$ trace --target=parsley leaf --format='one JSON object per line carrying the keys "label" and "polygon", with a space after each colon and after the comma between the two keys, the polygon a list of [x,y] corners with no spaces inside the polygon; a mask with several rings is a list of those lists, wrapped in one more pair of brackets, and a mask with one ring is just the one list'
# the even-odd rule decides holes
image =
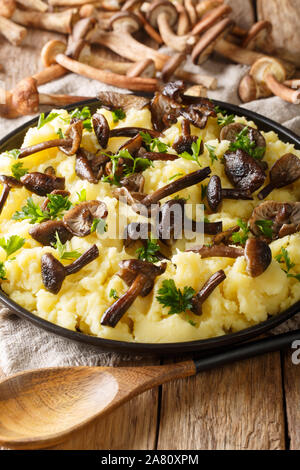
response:
{"label": "parsley leaf", "polygon": [[205,144],[205,146],[207,149],[208,150],[211,161],[212,166],[215,160],[216,162],[218,159],[215,153],[215,149],[217,148],[208,144]]}
{"label": "parsley leaf", "polygon": [[21,152],[19,149],[11,149],[13,150],[6,151],[2,153],[1,154],[0,156],[7,157],[15,159],[18,159]]}
{"label": "parsley leaf", "polygon": [[192,299],[195,294],[195,290],[191,287],[187,286],[184,287],[183,291],[177,288],[173,279],[163,280],[162,287],[158,291],[159,295],[155,297],[161,305],[162,304],[165,307],[170,307],[168,314],[178,314],[192,308]]}
{"label": "parsley leaf", "polygon": [[86,200],[86,189],[82,189],[80,192],[76,192],[76,193],[78,197],[78,202],[77,200],[76,205],[82,202],[85,202]]}
{"label": "parsley leaf", "polygon": [[126,114],[121,108],[110,111],[112,112],[113,122],[116,123],[120,120],[122,120],[126,118]]}
{"label": "parsley leaf", "polygon": [[11,168],[12,176],[19,180],[20,180],[21,177],[28,173],[28,169],[24,168],[23,169],[23,164],[22,162],[18,162],[18,163],[13,164]]}
{"label": "parsley leaf", "polygon": [[86,106],[81,109],[77,108],[70,113],[70,120],[74,118],[75,118],[79,119],[83,121],[83,128],[90,131],[92,130],[91,115],[91,113],[89,107]]}
{"label": "parsley leaf", "polygon": [[185,175],[182,173],[178,173],[173,175],[168,179],[170,181],[176,178]]}
{"label": "parsley leaf", "polygon": [[223,117],[218,117],[217,122],[219,126],[225,126],[230,124],[234,122],[235,122],[235,116],[233,114],[229,115],[225,114],[227,115],[223,115]]}
{"label": "parsley leaf", "polygon": [[20,220],[29,219],[29,224],[40,223],[46,220],[62,218],[64,211],[70,209],[71,203],[68,198],[68,196],[64,197],[62,195],[54,194],[48,194],[47,196],[49,200],[46,211],[43,211],[38,205],[34,203],[32,197],[28,197],[26,205],[22,207],[21,211],[16,211],[12,218],[14,220]]}
{"label": "parsley leaf", "polygon": [[156,254],[160,249],[159,245],[156,239],[155,239],[151,237],[150,240],[147,240],[147,245],[136,250],[136,254],[138,255],[138,259],[152,263],[159,261],[159,259],[156,255]]}
{"label": "parsley leaf", "polygon": [[50,113],[46,118],[44,113],[40,113],[42,114],[39,116],[38,126],[37,124],[37,129],[41,129],[44,125],[50,122],[56,118],[56,117],[60,115],[57,113]]}
{"label": "parsley leaf", "polygon": [[242,129],[240,133],[237,134],[236,139],[235,141],[230,143],[229,150],[231,152],[233,152],[237,150],[237,149],[241,149],[245,151],[251,156],[255,159],[260,160],[264,157],[265,147],[257,147],[255,141],[251,141],[248,135],[247,136],[248,131],[248,127],[247,126]]}
{"label": "parsley leaf", "polygon": [[114,298],[115,300],[119,299],[119,295],[118,297],[117,292],[116,290],[112,288],[110,291],[109,296],[110,297]]}
{"label": "parsley leaf", "polygon": [[271,220],[258,220],[254,223],[259,227],[261,233],[268,238],[272,238],[273,232],[272,228],[273,224],[273,221]]}
{"label": "parsley leaf", "polygon": [[77,251],[72,251],[68,252],[66,247],[67,243],[63,244],[60,239],[59,236],[58,232],[56,231],[55,237],[56,239],[56,243],[53,244],[53,247],[57,249],[59,256],[60,259],[65,259],[69,260],[72,259],[76,259],[80,257],[81,255],[82,254]]}
{"label": "parsley leaf", "polygon": [[0,245],[6,252],[6,259],[8,259],[10,255],[19,250],[25,243],[25,239],[17,235],[13,235],[6,239],[4,237],[0,239]]}
{"label": "parsley leaf", "polygon": [[123,175],[128,176],[133,174],[138,171],[145,171],[148,167],[153,166],[153,162],[151,160],[144,158],[135,158],[131,156],[127,149],[122,149],[115,155],[109,155],[107,154],[110,158],[112,162],[112,170],[109,175],[104,177],[102,181],[108,182],[118,186],[120,183],[120,177],[116,173],[119,159],[121,158],[126,161],[126,160],[130,160],[134,163],[132,165],[128,165],[124,162],[123,171]]}
{"label": "parsley leaf", "polygon": [[107,224],[105,220],[103,219],[94,218],[91,228],[91,233],[95,232],[97,229],[97,233],[99,234],[103,234],[105,232],[107,232]]}
{"label": "parsley leaf", "polygon": [[2,280],[6,280],[6,270],[3,262],[0,262],[0,279]]}
{"label": "parsley leaf", "polygon": [[206,184],[201,184],[201,198],[202,202],[204,200],[206,196],[207,190],[208,185]]}
{"label": "parsley leaf", "polygon": [[234,243],[239,243],[243,246],[246,242],[248,238],[250,229],[249,228],[247,224],[241,219],[238,219],[237,224],[240,228],[239,232],[236,232],[232,234],[232,239]]}
{"label": "parsley leaf", "polygon": [[72,205],[70,201],[69,200],[68,196],[63,197],[62,195],[58,194],[47,194],[47,197],[49,200],[47,207],[47,211],[49,214],[49,218],[52,219],[58,219],[62,218],[64,211],[66,211],[70,209]]}
{"label": "parsley leaf", "polygon": [[192,143],[191,147],[192,153],[193,154],[191,154],[187,152],[186,151],[178,155],[181,157],[187,160],[189,160],[193,161],[199,165],[200,168],[201,166],[201,165],[199,161],[199,154],[200,154],[202,138],[200,137],[198,137],[197,141]]}
{"label": "parsley leaf", "polygon": [[157,138],[152,138],[150,134],[146,132],[141,131],[140,134],[149,151],[153,152],[156,151],[160,153],[166,153],[168,149],[168,145],[164,143]]}
{"label": "parsley leaf", "polygon": [[57,132],[57,133],[59,137],[59,138],[64,139],[65,137],[61,128],[59,128]]}
{"label": "parsley leaf", "polygon": [[300,283],[300,274],[296,274],[290,273],[290,270],[295,267],[295,263],[293,263],[290,259],[290,257],[288,251],[283,247],[281,247],[281,253],[275,256],[276,261],[278,261],[278,263],[285,263],[286,267],[286,269],[280,268],[286,273],[287,277],[293,278],[299,281]]}

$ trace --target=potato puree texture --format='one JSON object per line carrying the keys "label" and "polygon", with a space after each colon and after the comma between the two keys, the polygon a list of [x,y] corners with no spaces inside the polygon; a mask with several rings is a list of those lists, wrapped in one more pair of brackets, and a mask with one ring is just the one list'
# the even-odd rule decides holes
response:
{"label": "potato puree texture", "polygon": [[[157,278],[152,292],[146,298],[138,297],[115,328],[101,326],[100,320],[104,312],[114,301],[109,295],[112,288],[120,295],[128,289],[126,285],[117,275],[119,261],[134,257],[137,246],[126,252],[122,240],[109,239],[105,234],[101,235],[94,233],[84,238],[73,237],[68,244],[68,251],[77,250],[82,253],[96,242],[101,256],[80,271],[66,278],[59,293],[55,296],[44,289],[41,276],[41,255],[50,251],[57,258],[57,252],[54,248],[42,246],[28,235],[28,230],[31,226],[27,220],[19,221],[12,220],[13,214],[25,204],[28,197],[32,196],[34,201],[41,205],[44,199],[22,189],[12,189],[0,218],[0,237],[16,234],[26,239],[24,247],[15,253],[15,259],[6,263],[7,280],[2,282],[2,288],[13,300],[42,318],[72,330],[78,329],[86,334],[123,341],[148,342],[179,342],[213,337],[237,331],[263,321],[288,307],[300,298],[300,282],[287,276],[275,259],[261,276],[252,279],[246,272],[246,264],[243,256],[236,259],[216,258],[201,259],[200,255],[181,251],[183,244],[179,241],[173,245],[173,255],[165,273]],[[78,199],[77,193],[85,188],[88,200],[97,199],[105,202],[108,208],[107,225],[112,224],[119,212],[127,208],[111,195],[113,187],[108,183],[91,184],[75,175],[75,156],[67,156],[55,148],[26,157],[22,160],[24,167],[32,171],[44,171],[50,164],[55,168],[57,176],[66,177],[66,187],[71,193],[70,199],[74,204]],[[187,321],[187,314],[168,315],[168,309],[162,307],[155,298],[164,279],[174,279],[177,287],[192,286],[197,292],[209,277],[220,269],[224,270],[227,277],[214,291],[204,303],[202,316],[198,317],[189,312],[188,319],[192,319],[195,325]],[[204,130],[191,126],[191,134],[202,136],[204,142],[216,147],[215,153],[219,159],[212,164],[207,150],[200,157],[201,166],[211,166],[212,173],[220,176],[223,187],[232,187],[225,175],[221,158],[230,145],[228,141],[219,142],[220,129],[215,118],[210,118]],[[169,183],[169,178],[178,173],[187,174],[198,169],[197,163],[180,158],[174,161],[158,162],[144,172],[145,182],[144,192],[149,193]],[[223,230],[236,224],[238,218],[248,220],[254,207],[261,202],[254,196],[254,201],[226,200],[220,205],[220,212],[207,216],[210,221],[223,221]],[[39,130],[33,127],[27,132],[23,147],[56,138],[58,129],[66,130],[68,124],[62,119],[68,115],[65,110],[54,110],[60,115]],[[111,128],[133,126],[152,128],[150,111],[146,109],[140,111],[132,110],[128,112],[125,119],[114,124],[110,111],[101,108]],[[293,145],[283,143],[274,132],[263,133],[267,142],[265,159],[271,168],[275,161],[287,152],[291,152],[300,157],[300,152],[294,149]],[[300,234],[295,234],[273,242],[271,246],[273,257],[279,253],[282,247],[286,247],[295,266],[292,272],[300,274]],[[287,202],[300,200],[300,180],[291,185],[271,192],[267,200]],[[201,203],[201,183],[178,193],[182,197],[189,198],[189,203]],[[84,130],[81,146],[90,151],[96,151],[99,147],[94,133]],[[164,143],[172,144],[181,131],[180,120],[165,132]],[[11,174],[10,167],[17,161],[2,155],[0,159],[0,174]],[[115,151],[128,138],[111,138],[107,150]],[[140,217],[130,209],[130,221],[137,221]],[[5,261],[5,251],[0,247],[0,260]],[[245,119],[237,117],[236,122],[246,123]],[[61,261],[66,264],[72,261]]]}

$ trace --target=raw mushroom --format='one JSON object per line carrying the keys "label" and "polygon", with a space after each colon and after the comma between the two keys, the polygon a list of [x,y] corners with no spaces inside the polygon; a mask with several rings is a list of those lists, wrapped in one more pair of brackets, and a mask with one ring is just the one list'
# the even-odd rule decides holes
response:
{"label": "raw mushroom", "polygon": [[12,45],[17,46],[21,45],[27,35],[27,30],[23,27],[18,25],[9,19],[2,16],[0,16],[0,34],[6,38]]}
{"label": "raw mushroom", "polygon": [[65,186],[65,177],[58,177],[43,173],[39,172],[32,172],[26,174],[20,178],[21,183],[24,185],[27,190],[31,192],[40,196],[45,196],[53,191],[57,189],[60,190],[64,190]]}
{"label": "raw mushroom", "polygon": [[222,4],[211,10],[205,17],[200,19],[191,31],[193,35],[201,35],[215,25],[219,20],[224,18],[229,12],[230,14],[232,10],[230,6],[225,4]]}
{"label": "raw mushroom", "polygon": [[144,29],[150,37],[160,45],[162,45],[163,41],[160,35],[149,23],[146,19],[141,9],[142,4],[144,3],[143,0],[127,0],[122,6],[121,11],[130,11],[134,13],[138,16],[140,20],[143,25]]}
{"label": "raw mushroom", "polygon": [[1,4],[0,5],[0,15],[6,18],[10,18],[15,10],[16,6],[16,4],[15,0],[2,0]]}
{"label": "raw mushroom", "polygon": [[265,20],[261,20],[252,25],[242,43],[242,47],[247,49],[254,50],[258,49],[268,54],[274,53],[274,44],[272,36],[272,23]]}
{"label": "raw mushroom", "polygon": [[84,237],[90,234],[94,219],[102,219],[106,218],[108,213],[107,209],[106,204],[100,201],[94,200],[90,200],[78,204],[64,214],[63,221],[67,229],[75,236]]}
{"label": "raw mushroom", "polygon": [[211,246],[207,246],[203,245],[202,247],[195,247],[185,251],[189,252],[193,252],[201,255],[201,258],[220,257],[233,258],[237,258],[244,255],[244,249],[240,247],[227,245],[221,243],[219,244],[214,244]]}
{"label": "raw mushroom", "polygon": [[[182,135],[176,138],[172,146],[172,147],[176,152],[178,154],[185,152],[192,154],[192,150],[191,148],[193,143],[196,143],[198,139],[198,136],[193,136],[191,135],[190,124],[188,120],[187,119],[183,119],[181,123]],[[204,149],[203,141],[201,139],[201,142],[199,154],[202,154]]]}
{"label": "raw mushroom", "polygon": [[204,168],[188,174],[168,184],[148,195],[140,202],[147,207],[152,206],[150,205],[155,204],[162,199],[175,193],[181,190],[194,185],[207,178],[211,172],[209,167]]}
{"label": "raw mushroom", "polygon": [[218,285],[226,279],[226,276],[223,270],[219,270],[210,277],[196,295],[192,299],[192,305],[191,311],[196,315],[200,316],[202,313],[202,306],[204,302],[215,289]]}
{"label": "raw mushroom", "polygon": [[226,188],[222,188],[221,181],[220,177],[216,175],[213,175],[208,183],[206,195],[208,204],[212,212],[217,212],[218,208],[221,203],[223,199],[231,199],[254,200],[248,190],[236,189]]}
{"label": "raw mushroom", "polygon": [[161,36],[165,44],[175,50],[181,52],[189,51],[196,41],[196,39],[189,34],[183,36],[179,36],[175,34],[172,28],[177,23],[178,17],[178,13],[175,6],[171,2],[163,0],[158,0],[152,3],[147,13],[147,18],[151,26],[158,28]]}
{"label": "raw mushroom", "polygon": [[17,179],[11,176],[1,175],[0,176],[0,182],[3,187],[2,190],[0,197],[0,215],[2,211],[9,194],[11,188],[19,188],[23,186],[23,184]]}
{"label": "raw mushroom", "polygon": [[45,287],[50,293],[56,294],[60,291],[62,284],[66,276],[73,274],[81,270],[85,266],[95,260],[99,255],[99,251],[96,245],[94,245],[90,248],[82,255],[72,263],[66,266],[59,262],[51,253],[47,253],[42,256],[41,261],[41,266],[42,280]]}
{"label": "raw mushroom", "polygon": [[271,182],[261,190],[258,194],[258,198],[262,200],[263,199],[268,196],[273,189],[277,189],[291,184],[300,178],[300,159],[295,155],[291,153],[287,153],[277,160],[270,170],[269,177]]}
{"label": "raw mushroom", "polygon": [[93,128],[99,144],[102,148],[106,149],[110,135],[110,129],[107,120],[103,114],[95,113],[92,117],[92,122]]}
{"label": "raw mushroom", "polygon": [[233,25],[233,22],[228,18],[224,18],[213,26],[203,34],[200,38],[198,42],[194,47],[191,56],[193,63],[200,65],[206,61],[217,45],[228,32],[229,32]]}
{"label": "raw mushroom", "polygon": [[252,277],[258,277],[267,269],[270,264],[272,260],[272,253],[270,248],[268,244],[264,241],[260,239],[256,238],[249,238],[246,243],[244,251],[247,264],[246,272]]}
{"label": "raw mushroom", "polygon": [[158,266],[148,262],[134,259],[120,261],[119,265],[121,269],[117,274],[122,278],[129,287],[126,293],[124,294],[105,311],[101,320],[101,325],[106,326],[115,327],[120,320],[137,297],[139,294],[143,297],[147,296],[151,291],[153,289],[155,278],[165,272],[167,265],[165,262]]}
{"label": "raw mushroom", "polygon": [[49,246],[53,245],[56,241],[56,233],[58,234],[59,238],[63,244],[72,238],[73,235],[68,231],[64,224],[62,220],[49,220],[38,224],[36,224],[28,229],[28,232],[30,236],[41,244],[45,246]]}
{"label": "raw mushroom", "polygon": [[261,236],[262,234],[258,224],[258,222],[267,220],[272,222],[272,239],[281,238],[286,235],[299,231],[300,227],[300,202],[286,203],[271,201],[265,201],[254,209],[249,220],[249,226],[252,233],[256,236]]}
{"label": "raw mushroom", "polygon": [[283,83],[287,78],[287,71],[280,60],[270,57],[262,57],[253,64],[249,72],[255,81],[259,89],[262,90],[264,97],[270,96],[273,94],[278,96],[288,102],[295,104],[300,104],[300,90],[294,90],[284,85]]}
{"label": "raw mushroom", "polygon": [[226,175],[233,186],[241,190],[247,191],[251,193],[255,192],[264,182],[266,177],[264,171],[261,167],[248,153],[238,148],[235,152],[228,152],[224,154],[224,166]]}
{"label": "raw mushroom", "polygon": [[13,21],[24,26],[52,31],[64,34],[70,34],[74,25],[79,18],[78,11],[77,9],[69,9],[59,12],[50,13],[38,12],[34,12],[34,14],[30,11],[16,9],[13,14],[11,18]]}

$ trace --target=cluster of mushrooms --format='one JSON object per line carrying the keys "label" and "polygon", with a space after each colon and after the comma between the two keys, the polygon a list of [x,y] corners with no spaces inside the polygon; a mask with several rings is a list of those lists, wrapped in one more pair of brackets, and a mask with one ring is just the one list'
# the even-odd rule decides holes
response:
{"label": "cluster of mushrooms", "polygon": [[[218,83],[214,77],[186,71],[183,67],[189,57],[194,64],[201,64],[215,51],[234,62],[250,66],[250,70],[240,83],[239,92],[241,100],[245,102],[274,94],[291,103],[300,104],[300,80],[292,79],[296,69],[293,65],[274,56],[271,22],[259,21],[246,31],[237,26],[231,18],[232,8],[220,0],[180,0],[172,2],[168,0],[145,1],[141,0],[103,0],[99,1],[79,0],[32,0],[3,0],[0,5],[0,31],[12,44],[20,45],[26,34],[26,26],[59,32],[68,36],[67,42],[52,40],[43,47],[41,55],[44,69],[34,75],[23,80],[12,90],[2,93],[6,97],[5,104],[0,105],[0,115],[10,118],[37,112],[39,104],[59,106],[86,99],[86,96],[51,95],[38,92],[38,86],[49,82],[71,72],[111,85],[135,91],[153,92],[159,89],[162,82],[167,82],[173,77],[193,84],[186,93],[196,96],[206,96],[206,89],[216,89]],[[99,45],[119,55],[120,59],[112,60],[95,53],[91,47]],[[173,50],[171,55],[158,51],[163,44]]]}
{"label": "cluster of mushrooms", "polygon": [[[177,179],[149,194],[144,193],[144,167],[135,166],[135,173],[125,176],[125,169],[137,159],[147,159],[151,161],[177,159],[182,152],[191,152],[192,145],[198,137],[191,134],[191,124],[200,129],[205,128],[209,117],[218,117],[211,100],[184,95],[184,83],[179,81],[168,84],[151,99],[103,91],[98,97],[101,105],[111,110],[121,107],[125,111],[129,109],[141,109],[148,105],[151,112],[153,129],[134,127],[122,127],[111,130],[104,115],[96,112],[90,120],[101,149],[95,153],[87,152],[81,145],[83,125],[82,120],[73,117],[64,138],[47,141],[20,150],[19,159],[52,147],[57,147],[67,155],[76,155],[75,172],[80,179],[96,184],[114,171],[118,176],[118,185],[112,184],[112,194],[138,212],[141,207],[147,211],[153,204],[157,204],[156,227],[152,227],[152,222],[131,222],[124,231],[124,249],[141,242],[145,247],[150,235],[155,233],[161,250],[156,253],[157,259],[161,261],[160,265],[134,258],[121,261],[119,275],[128,286],[128,290],[105,311],[100,323],[114,328],[138,295],[147,296],[153,288],[156,277],[165,272],[169,258],[167,252],[172,245],[187,218],[184,212],[185,198],[173,198],[161,204],[160,200],[205,180],[208,181],[206,199],[210,213],[217,212],[223,199],[253,199],[253,193],[259,191],[257,196],[261,201],[274,189],[286,186],[300,178],[300,159],[291,153],[282,156],[269,171],[269,183],[265,185],[268,167],[263,159],[257,160],[240,148],[225,153],[223,160],[225,172],[233,188],[223,188],[219,177],[211,174],[211,168],[207,166]],[[188,250],[200,254],[202,258],[215,257],[235,258],[245,256],[248,274],[253,277],[259,276],[267,269],[272,259],[269,243],[273,240],[300,231],[300,203],[282,203],[265,200],[255,208],[249,221],[249,226],[252,236],[248,238],[244,247],[239,243],[234,243],[231,236],[241,228],[236,225],[223,232],[222,221],[213,222],[189,220],[192,232],[203,232],[212,237],[212,243]],[[49,220],[33,225],[29,230],[30,236],[44,246],[54,245],[57,234],[63,244],[74,236],[83,237],[90,235],[94,219],[105,219],[108,214],[106,204],[96,199],[81,202],[67,210],[61,220]],[[0,207],[2,211],[10,190],[24,186],[29,191],[45,198],[41,209],[46,212],[49,202],[48,194],[70,195],[65,186],[65,179],[56,176],[53,167],[49,167],[43,172],[29,172],[18,180],[11,176],[0,175],[3,190],[0,199]],[[54,294],[58,293],[66,276],[75,273],[99,256],[98,246],[94,245],[75,261],[67,266],[62,265],[51,253],[43,254],[41,261],[42,280],[46,289]],[[163,131],[177,121],[180,116],[182,132],[172,145],[176,153],[164,153],[147,150],[140,131],[147,132],[153,137],[163,137]],[[214,289],[227,277],[222,270],[212,275],[192,300],[192,312],[200,316],[203,303]],[[118,150],[126,149],[133,159],[119,158],[113,171],[110,154],[106,149],[110,138],[119,136],[129,138]],[[221,128],[220,139],[235,142],[237,136],[246,126],[240,123],[231,123]],[[247,135],[256,147],[265,151],[266,142],[259,130],[247,126]],[[272,237],[268,238],[261,233],[256,221],[272,221]],[[181,222],[173,217],[176,207],[181,209]],[[204,151],[201,145],[200,154]]]}

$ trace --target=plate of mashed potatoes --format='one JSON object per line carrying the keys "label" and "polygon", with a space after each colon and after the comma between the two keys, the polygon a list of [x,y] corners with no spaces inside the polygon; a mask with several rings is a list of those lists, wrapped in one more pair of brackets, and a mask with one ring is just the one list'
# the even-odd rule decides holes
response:
{"label": "plate of mashed potatoes", "polygon": [[1,301],[23,316],[44,328],[70,338],[93,344],[105,349],[136,352],[179,352],[206,349],[250,338],[280,323],[297,311],[300,299],[300,142],[294,134],[268,119],[234,106],[185,95],[182,82],[168,84],[152,98],[103,91],[96,99],[73,108],[55,109],[15,131],[0,143],[0,182],[2,186],[0,200],[0,255]]}

